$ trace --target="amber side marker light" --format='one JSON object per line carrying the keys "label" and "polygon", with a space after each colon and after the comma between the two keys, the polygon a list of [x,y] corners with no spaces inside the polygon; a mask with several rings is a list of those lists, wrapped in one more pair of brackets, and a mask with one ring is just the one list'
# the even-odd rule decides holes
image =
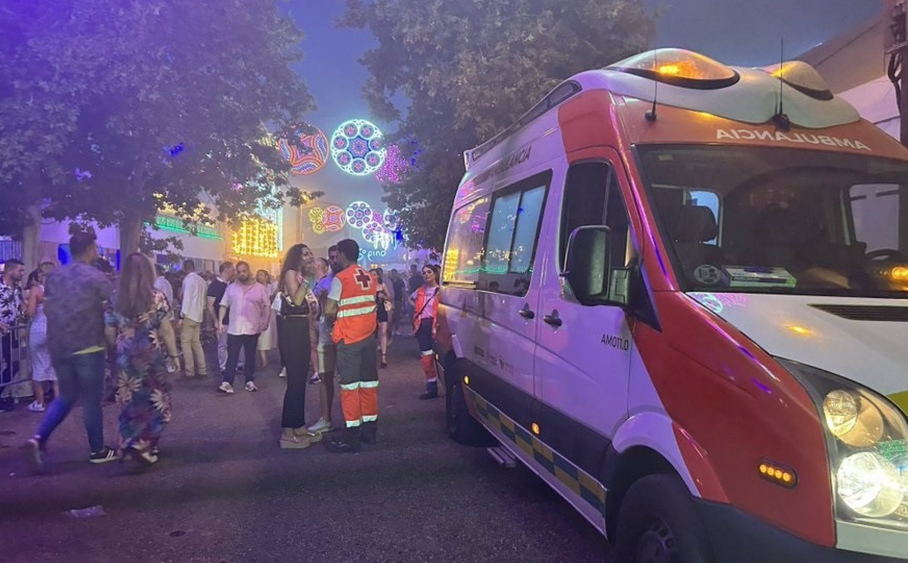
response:
{"label": "amber side marker light", "polygon": [[794,488],[798,482],[797,472],[793,469],[786,466],[764,459],[758,464],[758,470],[761,477],[773,483],[789,489]]}
{"label": "amber side marker light", "polygon": [[535,435],[539,435],[541,431],[540,426],[536,423],[535,422],[531,424],[531,430]]}
{"label": "amber side marker light", "polygon": [[470,383],[470,377],[465,375],[463,378],[463,383],[467,385],[471,384]]}

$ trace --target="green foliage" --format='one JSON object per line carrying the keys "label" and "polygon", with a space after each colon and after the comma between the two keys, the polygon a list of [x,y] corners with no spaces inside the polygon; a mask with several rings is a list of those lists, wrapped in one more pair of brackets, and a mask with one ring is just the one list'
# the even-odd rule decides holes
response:
{"label": "green foliage", "polygon": [[362,61],[372,75],[363,90],[376,116],[389,120],[401,117],[391,98],[402,92],[411,102],[398,134],[417,137],[422,149],[419,166],[401,184],[386,186],[386,200],[391,207],[401,210],[402,221],[410,241],[429,248],[442,248],[447,221],[458,182],[463,173],[462,152],[485,141],[509,125],[561,81],[580,71],[601,67],[649,47],[654,34],[655,16],[638,0],[463,0],[456,2],[437,0],[347,0],[347,10],[339,26],[369,28],[379,45],[365,54]]}
{"label": "green foliage", "polygon": [[[220,219],[231,221],[256,207],[275,207],[318,194],[303,194],[288,185],[288,168],[266,132],[297,120],[314,106],[311,96],[291,66],[301,58],[301,31],[276,9],[274,0],[53,0],[37,3],[30,0],[7,0],[0,12],[0,31],[13,30],[17,37],[0,40],[1,72],[12,75],[13,92],[0,96],[0,190],[16,179],[36,175],[46,178],[40,196],[49,202],[44,215],[58,219],[80,217],[97,221],[101,226],[120,224],[122,238],[151,219],[164,204],[192,224],[207,219],[202,200],[216,204]],[[136,250],[140,238],[131,235],[120,243],[124,252]]]}

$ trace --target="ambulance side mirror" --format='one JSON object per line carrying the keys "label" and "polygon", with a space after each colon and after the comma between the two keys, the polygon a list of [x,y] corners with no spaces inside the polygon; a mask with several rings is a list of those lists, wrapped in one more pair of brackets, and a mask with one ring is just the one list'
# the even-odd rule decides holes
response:
{"label": "ambulance side mirror", "polygon": [[606,225],[579,227],[571,233],[567,247],[564,270],[561,275],[565,278],[574,296],[583,305],[625,304],[625,300],[616,300],[612,298],[611,282],[612,274],[610,268],[611,231]]}

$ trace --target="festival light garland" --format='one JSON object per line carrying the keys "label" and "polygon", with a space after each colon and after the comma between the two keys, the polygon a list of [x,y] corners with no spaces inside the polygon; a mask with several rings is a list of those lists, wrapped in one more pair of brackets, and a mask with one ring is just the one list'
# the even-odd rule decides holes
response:
{"label": "festival light garland", "polygon": [[256,216],[247,218],[242,221],[239,227],[233,234],[232,240],[234,253],[239,256],[249,256],[278,258],[280,250],[280,235],[278,222]]}

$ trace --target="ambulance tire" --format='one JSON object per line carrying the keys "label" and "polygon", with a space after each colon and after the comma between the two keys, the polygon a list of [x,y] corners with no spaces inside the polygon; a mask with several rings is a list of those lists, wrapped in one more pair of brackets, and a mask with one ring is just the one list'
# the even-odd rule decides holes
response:
{"label": "ambulance tire", "polygon": [[478,447],[487,447],[497,445],[496,441],[488,432],[470,413],[467,407],[462,387],[462,383],[456,375],[452,373],[453,377],[448,378],[448,386],[446,394],[446,427],[449,437],[456,442],[463,445]]}
{"label": "ambulance tire", "polygon": [[618,521],[615,545],[615,561],[623,563],[710,563],[714,560],[707,535],[696,512],[693,501],[684,483],[675,474],[658,474],[644,477],[637,481],[630,487],[621,503]]}

